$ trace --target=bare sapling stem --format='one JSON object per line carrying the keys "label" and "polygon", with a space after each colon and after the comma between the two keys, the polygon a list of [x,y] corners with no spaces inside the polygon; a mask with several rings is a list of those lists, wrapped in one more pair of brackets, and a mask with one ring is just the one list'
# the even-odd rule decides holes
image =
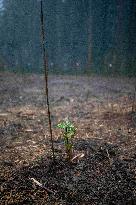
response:
{"label": "bare sapling stem", "polygon": [[43,57],[44,74],[45,82],[46,99],[47,107],[48,116],[49,128],[51,142],[51,146],[53,157],[53,161],[55,161],[54,145],[53,140],[52,128],[51,117],[50,106],[49,99],[48,84],[48,64],[47,51],[45,49],[45,33],[44,24],[43,9],[43,2],[42,0],[40,1],[41,5],[41,10],[40,14],[41,26],[41,39],[42,43]]}
{"label": "bare sapling stem", "polygon": [[136,85],[135,83],[134,90],[133,98],[132,107],[132,113],[136,111]]}

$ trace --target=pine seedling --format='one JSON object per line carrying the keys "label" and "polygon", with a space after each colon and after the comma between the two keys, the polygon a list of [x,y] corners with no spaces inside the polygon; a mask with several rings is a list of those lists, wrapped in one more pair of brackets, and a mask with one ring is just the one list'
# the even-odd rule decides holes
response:
{"label": "pine seedling", "polygon": [[57,125],[57,127],[63,130],[63,135],[64,143],[66,151],[67,157],[67,158],[70,162],[72,158],[73,147],[73,143],[72,140],[74,137],[76,133],[76,129],[74,125],[68,120],[66,120],[62,122]]}

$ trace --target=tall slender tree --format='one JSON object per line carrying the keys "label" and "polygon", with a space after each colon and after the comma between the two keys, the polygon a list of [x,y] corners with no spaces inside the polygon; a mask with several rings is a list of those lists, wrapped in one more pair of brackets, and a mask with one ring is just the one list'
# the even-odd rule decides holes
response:
{"label": "tall slender tree", "polygon": [[43,2],[42,0],[40,1],[41,7],[41,11],[40,15],[41,23],[41,30],[42,44],[43,56],[44,72],[45,82],[46,98],[48,115],[49,127],[51,141],[51,145],[53,157],[53,161],[55,161],[54,145],[53,140],[52,128],[51,121],[50,107],[49,100],[48,84],[48,64],[47,51],[45,49],[45,34],[44,23],[43,8]]}

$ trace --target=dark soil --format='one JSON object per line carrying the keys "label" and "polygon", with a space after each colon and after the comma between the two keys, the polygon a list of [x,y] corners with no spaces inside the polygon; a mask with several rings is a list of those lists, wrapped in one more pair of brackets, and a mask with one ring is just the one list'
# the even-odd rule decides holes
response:
{"label": "dark soil", "polygon": [[[133,91],[134,79],[130,80],[126,78],[122,79],[91,77],[72,77],[52,76],[50,79],[49,89],[51,94],[50,98],[52,115],[53,131],[56,160],[53,162],[51,155],[48,127],[47,111],[45,106],[44,89],[44,84],[42,76],[31,75],[24,77],[8,74],[0,74],[0,102],[1,106],[0,115],[0,192],[0,204],[25,205],[33,204],[40,205],[44,204],[51,205],[136,205],[136,113],[132,111]],[[66,117],[73,121],[77,128],[77,133],[74,142],[74,155],[83,154],[81,158],[79,157],[72,162],[66,161],[65,151],[61,134],[55,125]],[[34,182],[33,178],[43,185],[41,186]]]}
{"label": "dark soil", "polygon": [[[112,145],[106,144],[100,147],[96,143],[95,148],[98,146],[97,151],[93,152],[92,153],[92,149],[87,151],[90,154],[87,154],[81,159],[73,163],[70,163],[58,156],[54,164],[50,158],[46,158],[44,157],[38,161],[28,166],[24,166],[20,169],[13,171],[9,179],[7,181],[4,177],[1,177],[1,204],[65,204],[69,205],[80,204],[95,204],[132,205],[136,204],[135,189],[136,188],[135,175],[136,160],[134,155],[131,159],[119,159],[118,154],[118,147]],[[37,180],[50,190],[54,192],[53,194],[48,193],[47,191],[32,182],[31,177]],[[106,155],[108,151],[110,158]],[[83,142],[80,142],[81,147]],[[90,141],[91,148],[93,147]],[[79,141],[77,146],[79,146]],[[76,150],[76,144],[75,147]]]}

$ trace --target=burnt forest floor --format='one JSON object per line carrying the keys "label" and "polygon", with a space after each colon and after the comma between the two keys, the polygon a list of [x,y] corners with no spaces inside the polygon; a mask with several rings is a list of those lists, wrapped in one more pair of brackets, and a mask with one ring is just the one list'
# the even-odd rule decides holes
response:
{"label": "burnt forest floor", "polygon": [[[93,77],[67,76],[49,76],[49,86],[51,113],[56,160],[54,164],[52,161],[48,125],[46,101],[44,87],[44,78],[40,75],[24,75],[24,76],[6,73],[0,73],[0,205],[8,204],[12,205],[19,204],[33,204],[40,205],[44,204],[55,205],[118,205],[136,205],[136,113],[132,111],[134,91],[134,85],[136,79],[92,76]],[[82,157],[77,157],[74,161],[70,163],[66,161],[65,151],[61,133],[56,126],[56,124],[68,117],[74,123],[77,128],[77,133],[74,139],[74,156],[81,154]],[[41,188],[34,180],[42,184]],[[47,192],[46,188],[51,190]]]}

